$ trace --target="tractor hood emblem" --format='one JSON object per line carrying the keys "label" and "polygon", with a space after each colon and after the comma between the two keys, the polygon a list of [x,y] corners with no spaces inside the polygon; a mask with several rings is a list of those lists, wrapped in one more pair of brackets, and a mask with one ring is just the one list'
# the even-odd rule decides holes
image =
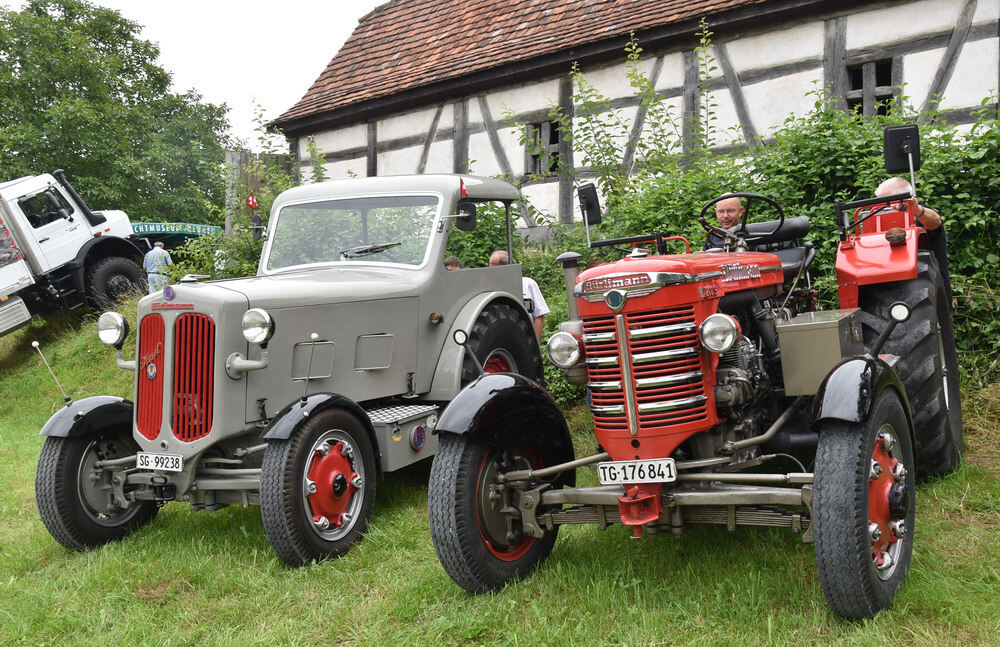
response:
{"label": "tractor hood emblem", "polygon": [[605,293],[604,298],[607,305],[615,312],[619,312],[624,306],[628,296],[626,292],[622,290],[613,289]]}

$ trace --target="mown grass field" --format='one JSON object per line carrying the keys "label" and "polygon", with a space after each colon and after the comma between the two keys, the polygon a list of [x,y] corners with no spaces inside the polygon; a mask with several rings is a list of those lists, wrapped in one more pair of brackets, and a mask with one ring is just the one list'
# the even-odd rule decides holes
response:
{"label": "mown grass field", "polygon": [[[258,508],[229,507],[214,513],[193,513],[179,502],[166,505],[153,523],[122,542],[80,554],[65,550],[46,533],[34,504],[34,470],[43,439],[36,433],[63,400],[29,342],[37,338],[72,398],[107,393],[129,396],[131,375],[114,368],[113,353],[97,341],[92,318],[75,314],[49,317],[0,340],[0,645],[797,645],[995,645],[1000,628],[1000,384],[966,397],[966,461],[954,475],[921,485],[917,492],[917,533],[912,569],[893,609],[868,622],[840,621],[827,608],[817,578],[812,548],[789,531],[740,528],[731,534],[721,527],[695,527],[683,537],[660,536],[633,542],[621,525],[602,531],[589,526],[563,528],[551,558],[532,576],[493,595],[471,596],[456,586],[439,566],[429,535],[426,510],[427,464],[415,465],[380,482],[369,536],[344,558],[293,570],[277,558],[264,535]],[[582,408],[570,412],[579,452],[594,448]]]}

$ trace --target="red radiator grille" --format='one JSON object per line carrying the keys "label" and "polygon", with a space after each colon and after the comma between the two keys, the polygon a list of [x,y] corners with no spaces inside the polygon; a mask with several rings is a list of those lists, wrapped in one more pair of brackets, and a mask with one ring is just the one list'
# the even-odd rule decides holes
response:
{"label": "red radiator grille", "polygon": [[151,314],[143,318],[139,327],[139,348],[137,366],[137,403],[136,424],[139,431],[146,439],[153,440],[158,436],[162,421],[163,401],[163,380],[165,331],[163,317],[158,314]]}
{"label": "red radiator grille", "polygon": [[[707,413],[702,361],[694,307],[685,307],[662,312],[626,314],[624,324],[631,338],[626,343],[637,422],[640,429],[679,425],[707,419]],[[584,320],[584,330],[592,408],[597,430],[623,431],[628,429],[629,404],[626,400],[625,375],[619,362],[619,342],[614,315]]]}
{"label": "red radiator grille", "polygon": [[187,313],[178,317],[174,329],[173,415],[172,424],[174,436],[183,441],[193,441],[208,435],[211,430],[213,414],[214,336],[214,320],[202,314]]}

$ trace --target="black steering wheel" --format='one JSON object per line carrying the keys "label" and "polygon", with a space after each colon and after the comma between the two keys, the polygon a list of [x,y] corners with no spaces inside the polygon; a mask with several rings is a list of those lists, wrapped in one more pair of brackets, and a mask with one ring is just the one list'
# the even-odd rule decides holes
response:
{"label": "black steering wheel", "polygon": [[[703,206],[699,215],[698,221],[708,234],[710,239],[713,235],[722,239],[725,246],[745,249],[749,246],[772,237],[782,228],[785,218],[783,210],[777,202],[767,196],[751,193],[727,193],[710,201]],[[727,230],[713,225],[707,220],[706,215],[717,203],[734,197],[747,199],[739,225]],[[760,200],[773,207],[779,216],[777,223],[770,231],[751,231],[747,226],[753,200]]]}

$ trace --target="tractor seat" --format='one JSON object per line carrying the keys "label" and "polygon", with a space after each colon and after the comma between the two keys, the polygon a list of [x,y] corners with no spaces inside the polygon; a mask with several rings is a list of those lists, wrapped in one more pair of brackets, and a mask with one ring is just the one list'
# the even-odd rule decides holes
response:
{"label": "tractor seat", "polygon": [[[785,218],[781,228],[775,234],[754,242],[751,247],[752,251],[768,252],[777,255],[781,261],[785,283],[793,280],[804,258],[809,254],[806,270],[815,257],[815,253],[801,244],[801,239],[810,231],[810,224],[808,216],[799,216],[792,218]],[[779,224],[777,220],[746,224],[750,236],[758,236],[771,231]]]}

